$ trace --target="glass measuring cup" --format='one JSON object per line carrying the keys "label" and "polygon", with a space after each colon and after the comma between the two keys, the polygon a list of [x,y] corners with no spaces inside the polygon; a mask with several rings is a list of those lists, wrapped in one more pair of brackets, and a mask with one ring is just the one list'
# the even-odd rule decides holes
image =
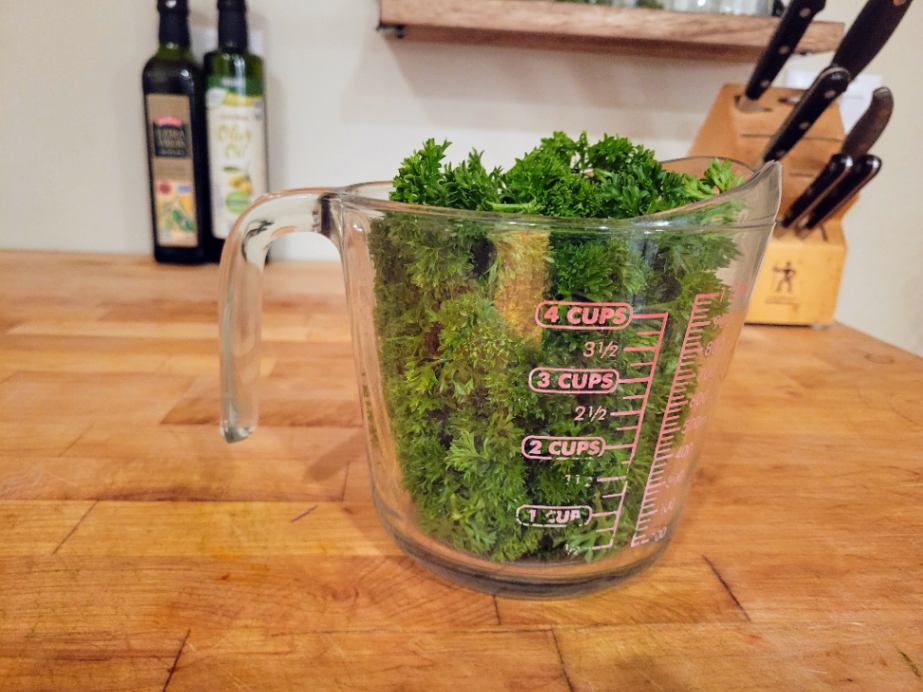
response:
{"label": "glass measuring cup", "polygon": [[[550,598],[588,591],[619,581],[650,564],[666,547],[677,523],[699,454],[703,430],[742,325],[752,283],[774,223],[780,197],[780,166],[771,162],[755,173],[735,163],[748,182],[710,200],[651,216],[627,220],[579,220],[453,210],[389,202],[387,183],[362,184],[336,190],[302,189],[266,196],[244,213],[227,241],[221,263],[222,432],[228,441],[243,440],[256,428],[262,269],[270,242],[289,232],[319,232],[334,242],[342,257],[371,472],[372,494],[383,524],[404,550],[426,566],[460,583],[497,593]],[[670,168],[700,175],[708,159],[671,161]]]}

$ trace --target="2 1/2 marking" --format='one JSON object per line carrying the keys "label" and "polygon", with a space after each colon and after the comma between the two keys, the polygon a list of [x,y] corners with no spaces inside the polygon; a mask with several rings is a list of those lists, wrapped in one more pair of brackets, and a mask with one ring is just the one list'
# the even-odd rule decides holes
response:
{"label": "2 1/2 marking", "polygon": [[607,407],[595,406],[587,406],[579,405],[575,407],[576,414],[574,418],[575,421],[601,421],[606,419],[609,414]]}

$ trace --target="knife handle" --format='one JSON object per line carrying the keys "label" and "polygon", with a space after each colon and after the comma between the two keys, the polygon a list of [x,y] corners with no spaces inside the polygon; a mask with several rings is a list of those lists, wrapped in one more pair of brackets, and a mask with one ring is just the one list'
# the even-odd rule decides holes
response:
{"label": "knife handle", "polygon": [[878,139],[888,123],[893,111],[893,97],[891,91],[888,87],[880,87],[873,92],[872,100],[869,106],[853,127],[845,139],[841,151],[850,155],[856,160],[867,153]]}
{"label": "knife handle", "polygon": [[824,222],[839,210],[856,194],[880,172],[882,163],[880,158],[871,154],[867,154],[856,161],[850,171],[839,184],[822,198],[810,213],[803,227],[805,229],[811,229]]}
{"label": "knife handle", "polygon": [[833,155],[826,166],[821,172],[789,207],[781,220],[781,224],[786,227],[797,225],[827,191],[833,188],[848,173],[854,162],[850,155],[841,152]]}
{"label": "knife handle", "polygon": [[897,27],[910,5],[912,0],[868,0],[842,40],[832,60],[831,65],[843,66],[855,78],[880,51]]}
{"label": "knife handle", "polygon": [[792,0],[781,17],[773,35],[760,57],[746,86],[745,96],[752,101],[757,101],[771,84],[795,49],[816,14],[825,8],[826,0]]}
{"label": "knife handle", "polygon": [[785,121],[770,141],[762,157],[763,162],[780,159],[799,141],[831,103],[847,88],[850,78],[849,74],[843,67],[831,66],[821,71],[812,84],[804,93]]}

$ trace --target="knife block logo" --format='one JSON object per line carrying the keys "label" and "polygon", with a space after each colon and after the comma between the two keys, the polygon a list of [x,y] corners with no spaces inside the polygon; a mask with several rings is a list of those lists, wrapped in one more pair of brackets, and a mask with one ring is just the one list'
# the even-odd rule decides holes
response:
{"label": "knife block logo", "polygon": [[774,286],[774,293],[785,293],[790,294],[794,293],[794,281],[797,271],[792,265],[791,261],[786,261],[783,267],[777,265],[773,267],[773,271],[774,275],[779,277]]}

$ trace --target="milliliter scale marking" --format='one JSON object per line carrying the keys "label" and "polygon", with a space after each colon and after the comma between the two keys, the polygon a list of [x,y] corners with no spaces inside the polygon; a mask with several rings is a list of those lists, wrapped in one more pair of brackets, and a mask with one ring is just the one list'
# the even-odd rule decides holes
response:
{"label": "milliliter scale marking", "polygon": [[697,295],[694,300],[664,413],[633,536],[630,545],[636,547],[665,538],[668,522],[663,512],[672,508],[661,506],[658,501],[666,482],[666,476],[671,460],[685,458],[689,448],[685,446],[675,447],[676,440],[682,429],[679,422],[685,409],[690,406],[696,381],[696,366],[708,355],[703,345],[703,336],[707,327],[715,325],[715,320],[709,316],[711,305],[723,295],[718,292]]}

